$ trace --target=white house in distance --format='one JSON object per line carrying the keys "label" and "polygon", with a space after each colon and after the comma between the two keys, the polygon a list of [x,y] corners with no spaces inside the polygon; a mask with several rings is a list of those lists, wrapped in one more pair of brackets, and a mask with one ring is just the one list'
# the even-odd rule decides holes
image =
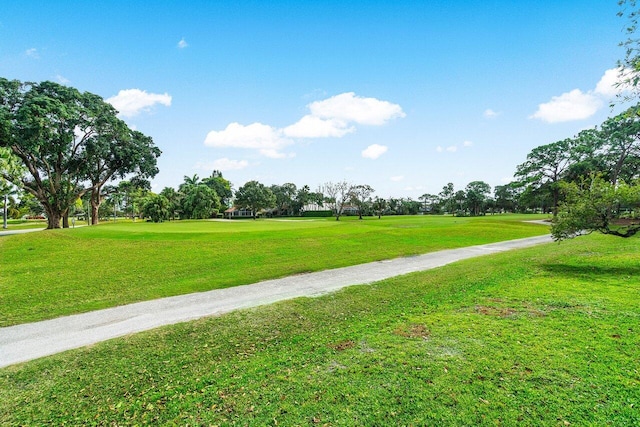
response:
{"label": "white house in distance", "polygon": [[251,218],[253,217],[253,213],[251,210],[247,209],[241,209],[236,207],[232,207],[224,211],[224,218],[228,219]]}

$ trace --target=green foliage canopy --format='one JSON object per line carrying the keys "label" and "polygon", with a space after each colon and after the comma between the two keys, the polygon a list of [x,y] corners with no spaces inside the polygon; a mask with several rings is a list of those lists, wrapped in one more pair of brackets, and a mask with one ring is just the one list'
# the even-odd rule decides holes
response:
{"label": "green foliage canopy", "polygon": [[[60,219],[67,218],[70,206],[87,192],[98,193],[106,182],[115,177],[122,177],[130,173],[137,173],[144,177],[151,177],[157,173],[156,160],[160,153],[150,138],[128,128],[125,123],[116,117],[117,111],[109,104],[96,95],[52,82],[26,83],[0,78],[0,147],[9,148],[14,155],[19,158],[26,169],[26,173],[19,176],[3,176],[34,196],[44,206],[48,219],[48,228],[60,228]],[[96,211],[101,197],[95,196]]]}
{"label": "green foliage canopy", "polygon": [[255,180],[248,182],[237,190],[235,197],[235,204],[237,207],[249,209],[253,212],[253,218],[255,219],[258,211],[262,209],[272,208],[276,206],[276,197],[271,190]]}
{"label": "green foliage canopy", "polygon": [[555,240],[561,240],[574,237],[581,234],[595,231],[620,237],[629,237],[635,235],[640,229],[640,181],[630,185],[623,182],[614,184],[604,179],[600,175],[584,179],[580,182],[563,182],[560,187],[566,198],[560,206],[559,212],[552,222],[552,234]]}

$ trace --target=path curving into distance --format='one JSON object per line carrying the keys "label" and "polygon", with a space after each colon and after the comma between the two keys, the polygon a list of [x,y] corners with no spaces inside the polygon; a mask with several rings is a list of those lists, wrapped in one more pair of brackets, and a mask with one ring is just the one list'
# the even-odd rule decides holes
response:
{"label": "path curving into distance", "polygon": [[464,259],[552,242],[551,235],[534,237],[441,251],[421,255],[374,262],[364,264],[264,281],[253,284],[158,299],[43,321],[0,328],[0,368],[126,335],[166,325],[189,321],[203,317],[220,315],[238,309],[253,307],[302,296],[311,297],[333,292],[347,286],[371,283],[396,276],[435,268]]}

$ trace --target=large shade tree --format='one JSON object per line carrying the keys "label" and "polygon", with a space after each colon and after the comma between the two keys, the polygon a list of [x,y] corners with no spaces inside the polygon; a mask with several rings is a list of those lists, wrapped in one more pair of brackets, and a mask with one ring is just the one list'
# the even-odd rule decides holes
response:
{"label": "large shade tree", "polygon": [[523,164],[517,166],[517,170],[515,176],[535,190],[542,191],[548,191],[552,199],[553,209],[554,215],[556,215],[560,196],[560,183],[565,174],[574,160],[574,153],[572,149],[576,140],[569,138],[553,143],[540,146],[535,148],[528,154],[527,159]]}
{"label": "large shade tree", "polygon": [[270,186],[270,189],[276,198],[276,206],[279,215],[293,215],[295,201],[298,190],[296,185],[292,183],[286,183],[281,185],[274,185]]}
{"label": "large shade tree", "polygon": [[614,117],[607,119],[600,127],[598,142],[599,142],[596,152],[606,170],[604,171],[607,175],[611,183],[615,185],[619,179],[628,181],[637,177],[640,170],[640,116],[638,116],[639,106],[635,106]]}
{"label": "large shade tree", "polygon": [[102,189],[105,184],[115,178],[123,178],[127,175],[133,173],[138,177],[144,179],[153,177],[158,173],[157,160],[161,152],[154,144],[151,138],[137,131],[131,131],[123,122],[119,120],[113,124],[112,131],[107,130],[96,135],[87,145],[87,175],[91,185],[91,224],[97,224],[99,220],[98,212],[104,196]]}
{"label": "large shade tree", "polygon": [[276,198],[272,191],[263,184],[254,180],[246,183],[237,190],[235,194],[235,206],[242,208],[248,209],[252,211],[253,219],[255,219],[258,212],[263,209],[272,208],[276,206]]}
{"label": "large shade tree", "polygon": [[[70,207],[87,192],[100,194],[101,187],[112,178],[134,172],[149,176],[156,175],[155,160],[160,153],[149,138],[131,130],[116,117],[117,111],[98,96],[52,82],[28,83],[0,78],[0,146],[9,148],[21,161],[26,169],[26,173],[13,182],[35,197],[42,205],[47,215],[49,228],[59,228],[61,219],[65,220],[64,226],[68,226],[67,220]],[[143,160],[148,160],[148,165],[143,164]]]}
{"label": "large shade tree", "polygon": [[473,181],[468,184],[465,189],[465,195],[468,208],[471,215],[476,216],[484,213],[485,205],[490,195],[491,189],[490,185],[482,181]]}
{"label": "large shade tree", "polygon": [[620,85],[624,86],[627,91],[621,91],[619,95],[624,101],[632,99],[638,99],[640,92],[640,40],[636,34],[640,13],[637,0],[619,0],[620,9],[618,16],[626,18],[627,22],[626,26],[627,38],[619,44],[625,49],[625,57],[618,61],[619,74],[621,78]]}

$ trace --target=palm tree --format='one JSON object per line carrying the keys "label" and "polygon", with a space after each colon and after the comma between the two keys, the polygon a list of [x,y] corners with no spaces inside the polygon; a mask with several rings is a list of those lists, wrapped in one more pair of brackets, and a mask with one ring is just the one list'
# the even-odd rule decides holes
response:
{"label": "palm tree", "polygon": [[199,175],[195,174],[191,177],[185,175],[183,178],[184,182],[180,184],[179,191],[181,191],[182,192],[185,187],[198,185],[200,180]]}

